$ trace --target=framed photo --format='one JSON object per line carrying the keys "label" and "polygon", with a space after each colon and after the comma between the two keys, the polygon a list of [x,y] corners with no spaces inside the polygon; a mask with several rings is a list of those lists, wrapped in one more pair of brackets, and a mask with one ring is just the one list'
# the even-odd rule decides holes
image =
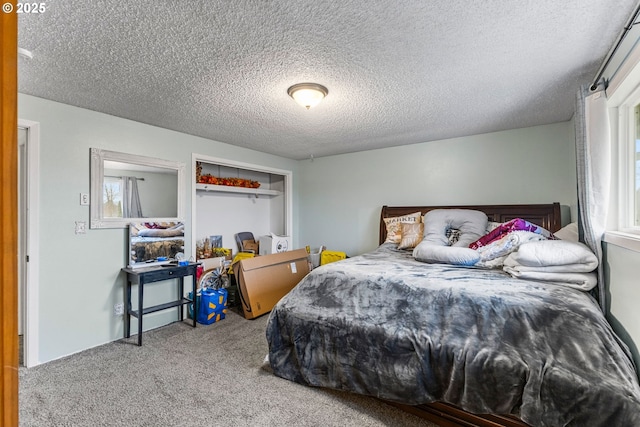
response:
{"label": "framed photo", "polygon": [[214,236],[210,236],[210,246],[212,249],[215,248],[222,248],[222,236],[220,235],[212,235]]}
{"label": "framed photo", "polygon": [[213,236],[206,237],[196,242],[196,253],[197,259],[205,259],[219,257],[224,257],[227,259],[231,259],[231,255],[232,253],[231,249],[225,248],[222,247],[222,235],[215,235]]}

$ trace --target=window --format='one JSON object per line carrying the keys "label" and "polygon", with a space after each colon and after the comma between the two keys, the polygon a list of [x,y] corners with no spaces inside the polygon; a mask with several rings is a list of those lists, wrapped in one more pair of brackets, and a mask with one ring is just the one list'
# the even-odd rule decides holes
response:
{"label": "window", "polygon": [[636,89],[619,108],[619,121],[618,144],[620,156],[619,161],[620,172],[619,177],[619,230],[628,233],[640,234],[640,91]]}
{"label": "window", "polygon": [[110,177],[104,176],[103,201],[103,214],[105,218],[122,218],[123,216],[122,196],[123,192],[123,183],[121,178],[115,177]]}
{"label": "window", "polygon": [[614,161],[612,165],[613,178],[612,182],[617,189],[612,191],[609,212],[610,217],[607,226],[608,230],[605,234],[605,241],[640,253],[640,46],[637,42],[640,38],[636,37],[629,39],[634,45],[631,51],[620,51],[622,61],[607,73],[610,77],[606,91],[612,127],[612,154],[617,153],[618,161]]}
{"label": "window", "polygon": [[631,144],[633,149],[630,158],[632,164],[631,169],[633,172],[632,182],[635,184],[632,186],[631,203],[634,207],[632,226],[635,228],[640,228],[640,103],[634,107],[634,140]]}

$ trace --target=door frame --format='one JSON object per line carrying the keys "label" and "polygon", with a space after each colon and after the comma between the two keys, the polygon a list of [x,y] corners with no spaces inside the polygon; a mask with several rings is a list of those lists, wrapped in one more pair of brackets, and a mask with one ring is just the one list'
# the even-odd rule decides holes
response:
{"label": "door frame", "polygon": [[40,164],[39,160],[40,144],[40,123],[22,119],[18,119],[18,128],[27,128],[26,166],[28,176],[27,180],[26,193],[28,211],[27,215],[27,248],[29,260],[26,264],[26,276],[24,309],[24,331],[25,335],[23,360],[26,367],[33,367],[40,363],[38,359],[39,349],[39,242],[39,200]]}
{"label": "door frame", "polygon": [[2,237],[0,256],[0,307],[2,314],[0,321],[0,416],[0,425],[11,426],[18,425],[18,369],[17,272],[17,190],[17,63],[17,13],[0,13],[0,25],[2,32],[0,39],[0,139],[2,154],[0,158],[0,209],[2,213],[0,217],[0,233]]}

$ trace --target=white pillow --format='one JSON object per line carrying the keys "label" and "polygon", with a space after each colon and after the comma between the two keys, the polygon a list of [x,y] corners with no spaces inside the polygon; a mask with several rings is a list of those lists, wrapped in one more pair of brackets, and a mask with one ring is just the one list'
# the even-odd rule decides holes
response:
{"label": "white pillow", "polygon": [[505,266],[515,267],[519,267],[520,271],[536,271],[561,272],[590,272],[596,269],[598,265],[598,260],[595,254],[584,244],[561,240],[544,240],[542,241],[533,241],[522,244],[517,251],[510,254],[504,262]]}
{"label": "white pillow", "polygon": [[576,222],[571,223],[556,232],[552,234],[559,239],[575,242],[579,242],[579,235],[578,226]]}
{"label": "white pillow", "polygon": [[444,263],[448,264],[469,266],[474,265],[480,260],[480,256],[478,252],[467,247],[443,246],[437,246],[423,240],[413,251],[413,257],[418,261],[430,263]]}
{"label": "white pillow", "polygon": [[461,209],[437,209],[428,212],[424,217],[424,237],[423,241],[438,246],[447,246],[449,242],[446,234],[448,229],[456,229],[460,231],[460,235],[458,241],[452,246],[463,247],[467,247],[472,243],[484,235],[487,227],[488,221],[487,215],[480,211]]}

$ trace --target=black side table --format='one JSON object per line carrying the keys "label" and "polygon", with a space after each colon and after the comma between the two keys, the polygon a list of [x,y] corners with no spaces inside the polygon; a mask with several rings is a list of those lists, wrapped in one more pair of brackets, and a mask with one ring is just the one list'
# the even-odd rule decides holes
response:
{"label": "black side table", "polygon": [[[179,322],[183,320],[183,305],[193,303],[193,322],[192,326],[196,328],[197,308],[197,304],[194,303],[197,287],[195,276],[197,267],[200,263],[190,263],[185,266],[179,266],[175,264],[134,269],[130,268],[125,268],[121,269],[127,274],[127,282],[125,296],[125,317],[124,334],[125,338],[130,338],[130,326],[131,316],[138,318],[138,346],[142,346],[142,333],[143,315],[154,312],[174,307],[178,307]],[[178,300],[144,308],[143,302],[144,288],[146,284],[172,279],[177,279],[178,287]],[[193,299],[184,298],[184,277],[193,276],[193,288],[192,293]],[[133,285],[138,285],[138,310],[132,310],[131,301],[131,289]]]}

